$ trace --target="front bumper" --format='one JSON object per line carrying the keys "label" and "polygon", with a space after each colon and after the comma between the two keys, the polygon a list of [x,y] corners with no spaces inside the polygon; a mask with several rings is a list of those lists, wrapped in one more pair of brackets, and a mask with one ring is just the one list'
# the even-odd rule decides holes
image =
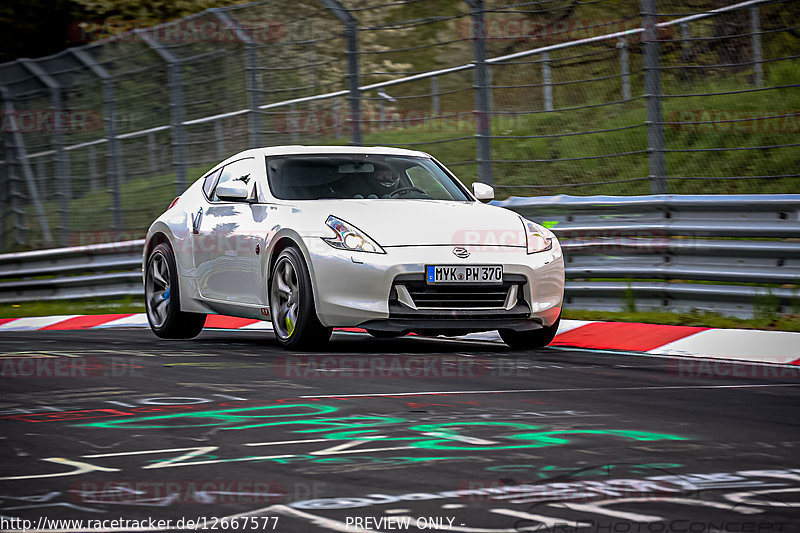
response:
{"label": "front bumper", "polygon": [[364,329],[390,333],[407,333],[412,331],[428,335],[444,334],[449,335],[460,335],[475,332],[489,331],[503,329],[511,329],[517,331],[530,331],[543,328],[541,321],[529,319],[484,318],[477,319],[469,318],[447,319],[443,318],[437,319],[420,319],[390,318],[383,320],[372,320],[359,325]]}
{"label": "front bumper", "polygon": [[[550,251],[532,254],[519,247],[466,247],[471,255],[466,259],[461,259],[452,254],[452,245],[385,247],[386,254],[378,254],[337,250],[327,245],[320,238],[309,237],[304,242],[310,258],[309,265],[318,317],[323,325],[331,327],[359,327],[393,332],[429,330],[466,332],[507,328],[522,330],[536,329],[552,325],[560,316],[564,286],[564,267],[561,249],[556,242]],[[443,308],[434,313],[427,313],[398,315],[395,302],[392,310],[395,280],[424,275],[425,265],[503,265],[505,277],[519,279],[520,298],[525,308],[515,305],[499,310],[450,310]]]}

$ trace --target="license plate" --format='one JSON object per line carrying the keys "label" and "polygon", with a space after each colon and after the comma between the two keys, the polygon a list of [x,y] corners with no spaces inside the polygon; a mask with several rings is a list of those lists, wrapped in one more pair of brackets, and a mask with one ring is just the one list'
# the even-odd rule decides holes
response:
{"label": "license plate", "polygon": [[428,265],[426,268],[426,280],[428,284],[466,283],[475,284],[501,284],[503,279],[503,267],[496,265],[471,265],[467,266],[463,265],[456,266],[442,265]]}

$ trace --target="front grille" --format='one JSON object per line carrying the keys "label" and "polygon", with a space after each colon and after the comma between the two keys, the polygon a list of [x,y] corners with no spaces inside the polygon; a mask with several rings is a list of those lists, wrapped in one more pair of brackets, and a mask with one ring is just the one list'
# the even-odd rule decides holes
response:
{"label": "front grille", "polygon": [[510,288],[509,284],[497,285],[483,287],[477,286],[434,286],[422,281],[420,282],[404,283],[412,299],[418,308],[504,308]]}
{"label": "front grille", "polygon": [[417,316],[424,314],[435,316],[445,313],[451,316],[455,313],[464,312],[474,317],[474,311],[487,311],[491,314],[497,313],[520,312],[522,306],[526,308],[522,288],[526,281],[524,276],[506,274],[502,284],[490,285],[470,284],[448,285],[428,285],[422,275],[403,275],[396,278],[390,295],[389,307],[391,315],[396,317],[405,316]]}

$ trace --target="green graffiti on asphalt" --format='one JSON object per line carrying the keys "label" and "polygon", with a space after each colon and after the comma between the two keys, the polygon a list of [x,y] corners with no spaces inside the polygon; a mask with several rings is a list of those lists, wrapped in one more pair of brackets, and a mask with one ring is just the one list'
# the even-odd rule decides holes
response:
{"label": "green graffiti on asphalt", "polygon": [[[305,417],[336,412],[337,408],[332,406],[317,404],[287,404],[281,405],[246,407],[208,411],[193,412],[141,417],[127,418],[108,421],[96,422],[76,425],[82,427],[131,429],[161,429],[203,427],[218,426],[234,422],[240,422],[255,419],[295,416]],[[140,424],[144,422],[166,421],[181,419],[205,419],[216,420],[216,422],[173,425]],[[254,414],[258,411],[277,409],[288,409],[293,407],[311,409],[309,413],[271,414]],[[255,424],[243,427],[256,427],[259,425]]]}
{"label": "green graffiti on asphalt", "polygon": [[[409,447],[430,450],[468,450],[473,451],[537,448],[569,444],[571,435],[588,435],[609,436],[638,441],[684,440],[683,437],[663,433],[610,429],[605,430],[585,429],[543,431],[540,426],[514,422],[473,421],[403,426],[412,422],[398,417],[356,415],[330,418],[315,418],[320,415],[330,414],[338,411],[337,407],[321,404],[283,404],[275,405],[237,408],[130,418],[80,424],[84,427],[125,429],[158,429],[221,426],[220,430],[239,430],[255,428],[301,425],[302,429],[293,429],[293,433],[324,433],[321,437],[328,440],[350,441],[405,442]],[[518,442],[513,444],[499,444],[485,439],[463,434],[463,431],[471,428],[501,430],[495,437]],[[397,426],[406,433],[402,436],[385,436],[387,426]]]}
{"label": "green graffiti on asphalt", "polygon": [[409,430],[425,433],[433,432],[446,434],[450,438],[420,441],[411,444],[411,446],[427,449],[444,450],[502,450],[511,449],[534,448],[568,444],[570,440],[562,436],[567,435],[594,435],[615,436],[638,441],[673,440],[685,440],[681,437],[666,434],[636,431],[620,430],[569,430],[525,432],[505,435],[507,439],[529,441],[525,444],[497,446],[454,445],[453,440],[459,440],[460,435],[451,431],[450,427],[475,426],[489,426],[506,427],[516,430],[537,430],[539,426],[519,423],[503,422],[479,422],[457,422],[411,426]]}

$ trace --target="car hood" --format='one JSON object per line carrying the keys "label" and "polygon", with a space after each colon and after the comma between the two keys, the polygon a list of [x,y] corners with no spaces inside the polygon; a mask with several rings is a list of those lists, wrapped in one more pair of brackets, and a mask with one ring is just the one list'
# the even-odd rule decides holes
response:
{"label": "car hood", "polygon": [[377,200],[352,200],[316,201],[314,206],[355,226],[384,247],[417,245],[490,246],[497,245],[526,247],[526,236],[518,214],[505,209],[476,202],[435,201],[429,200],[399,200],[381,199]]}

